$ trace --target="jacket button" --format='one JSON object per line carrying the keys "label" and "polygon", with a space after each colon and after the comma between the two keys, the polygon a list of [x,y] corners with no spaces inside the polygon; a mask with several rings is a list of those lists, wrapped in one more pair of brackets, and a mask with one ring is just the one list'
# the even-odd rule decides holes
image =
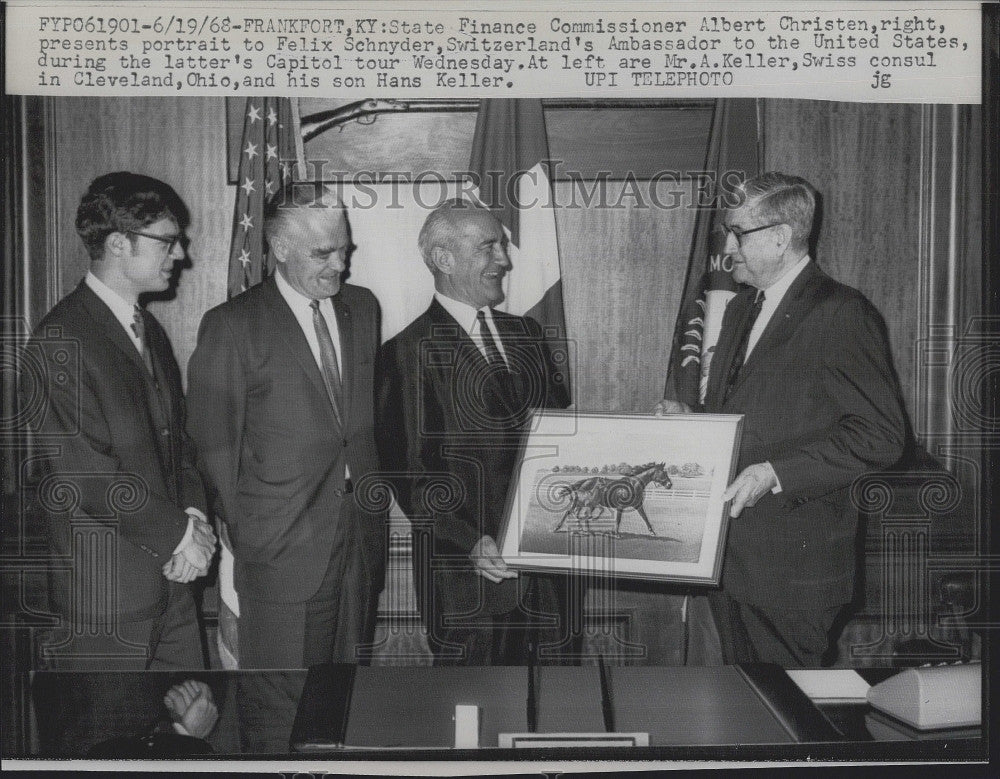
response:
{"label": "jacket button", "polygon": [[337,497],[343,497],[344,493],[344,490],[340,488],[336,488],[334,492]]}
{"label": "jacket button", "polygon": [[166,427],[165,427],[160,430],[161,435],[165,436],[169,436],[170,434],[170,429]]}

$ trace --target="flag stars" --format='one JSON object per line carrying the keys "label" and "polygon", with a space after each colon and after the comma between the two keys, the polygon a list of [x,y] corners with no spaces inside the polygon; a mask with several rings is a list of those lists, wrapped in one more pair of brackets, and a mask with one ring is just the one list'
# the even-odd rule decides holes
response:
{"label": "flag stars", "polygon": [[248,213],[245,213],[239,223],[243,226],[245,231],[248,232],[253,226],[253,222],[251,218]]}
{"label": "flag stars", "polygon": [[251,263],[251,258],[248,251],[244,248],[237,260],[242,264],[245,270],[249,271],[249,267]]}
{"label": "flag stars", "polygon": [[248,141],[245,150],[244,148],[244,153],[250,161],[259,154],[255,145]]}
{"label": "flag stars", "polygon": [[241,187],[245,192],[246,196],[249,197],[252,192],[256,191],[253,181],[249,177],[245,177],[243,183]]}
{"label": "flag stars", "polygon": [[[258,106],[252,105],[248,108],[248,112],[247,116],[251,123],[258,121],[261,119]],[[268,118],[270,119],[270,114]]]}
{"label": "flag stars", "polygon": [[265,181],[265,191],[269,197],[271,195],[276,191],[276,186],[272,180],[269,179]]}
{"label": "flag stars", "polygon": [[277,159],[278,154],[276,145],[267,144],[266,151],[266,157],[268,160],[273,159]]}
{"label": "flag stars", "polygon": [[277,121],[277,115],[275,112],[273,107],[269,107],[267,115],[268,125],[274,125]]}

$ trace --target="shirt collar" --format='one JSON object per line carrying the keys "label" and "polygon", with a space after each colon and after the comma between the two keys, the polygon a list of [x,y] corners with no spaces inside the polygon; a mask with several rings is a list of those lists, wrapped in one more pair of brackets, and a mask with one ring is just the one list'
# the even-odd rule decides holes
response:
{"label": "shirt collar", "polygon": [[135,320],[134,314],[136,303],[127,301],[90,271],[88,271],[84,281],[87,286],[105,303],[117,319],[128,332],[132,334],[131,327]]}
{"label": "shirt collar", "polygon": [[[466,303],[451,298],[439,292],[435,292],[434,297],[470,336],[478,330],[477,321],[477,315],[479,310]],[[492,310],[488,307],[483,307],[487,319],[492,320]]]}
{"label": "shirt collar", "polygon": [[764,291],[766,304],[772,306],[776,306],[783,298],[792,284],[805,268],[810,261],[810,257],[807,253],[779,279]]}
{"label": "shirt collar", "polygon": [[[293,310],[310,310],[312,299],[307,297],[294,288],[284,277],[279,270],[275,269],[274,274],[279,292],[288,304]],[[321,308],[326,308],[325,299],[321,299],[320,304]]]}

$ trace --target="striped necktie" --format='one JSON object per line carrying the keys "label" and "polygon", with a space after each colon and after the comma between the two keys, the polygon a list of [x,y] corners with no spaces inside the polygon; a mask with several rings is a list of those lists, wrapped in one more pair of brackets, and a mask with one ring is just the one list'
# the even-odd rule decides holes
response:
{"label": "striped necktie", "polygon": [[313,311],[313,322],[319,346],[322,372],[327,391],[338,423],[343,427],[343,421],[341,413],[341,400],[342,384],[335,346],[327,323],[319,308],[320,300],[311,300],[310,305]]}
{"label": "striped necktie", "polygon": [[133,320],[131,327],[135,335],[139,339],[141,346],[141,353],[143,361],[150,375],[155,376],[152,363],[151,354],[149,350],[145,335],[145,324],[142,310],[138,304],[134,304],[133,315]]}
{"label": "striped necktie", "polygon": [[486,354],[487,362],[492,366],[502,367],[509,372],[509,368],[501,353],[492,333],[487,323],[484,311],[480,309],[477,313],[477,318],[479,325],[480,334]]}

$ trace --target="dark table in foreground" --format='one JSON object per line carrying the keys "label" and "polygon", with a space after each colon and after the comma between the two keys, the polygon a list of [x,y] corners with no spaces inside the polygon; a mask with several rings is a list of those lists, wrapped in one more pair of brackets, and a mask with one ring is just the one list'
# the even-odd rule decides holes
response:
{"label": "dark table in foreground", "polygon": [[[566,758],[570,750],[544,749],[500,750],[498,734],[529,731],[529,668],[518,667],[431,668],[423,667],[362,667],[330,665],[303,671],[168,673],[101,673],[37,672],[32,679],[34,737],[30,752],[41,757],[83,757],[93,745],[116,736],[144,733],[167,716],[161,699],[168,688],[184,678],[200,678],[212,688],[221,716],[208,740],[217,754],[235,756],[290,755],[294,746],[301,759],[425,758]],[[600,673],[596,666],[534,668],[534,698],[538,732],[604,732],[609,719],[615,731],[649,733],[649,748],[573,749],[572,758],[598,755],[614,759],[785,759],[808,755],[813,759],[932,759],[973,760],[985,758],[985,742],[980,728],[919,733],[871,711],[866,704],[814,706],[780,668],[771,666],[689,667],[608,667],[603,706]],[[453,750],[455,705],[476,705],[479,709],[479,750]]]}

